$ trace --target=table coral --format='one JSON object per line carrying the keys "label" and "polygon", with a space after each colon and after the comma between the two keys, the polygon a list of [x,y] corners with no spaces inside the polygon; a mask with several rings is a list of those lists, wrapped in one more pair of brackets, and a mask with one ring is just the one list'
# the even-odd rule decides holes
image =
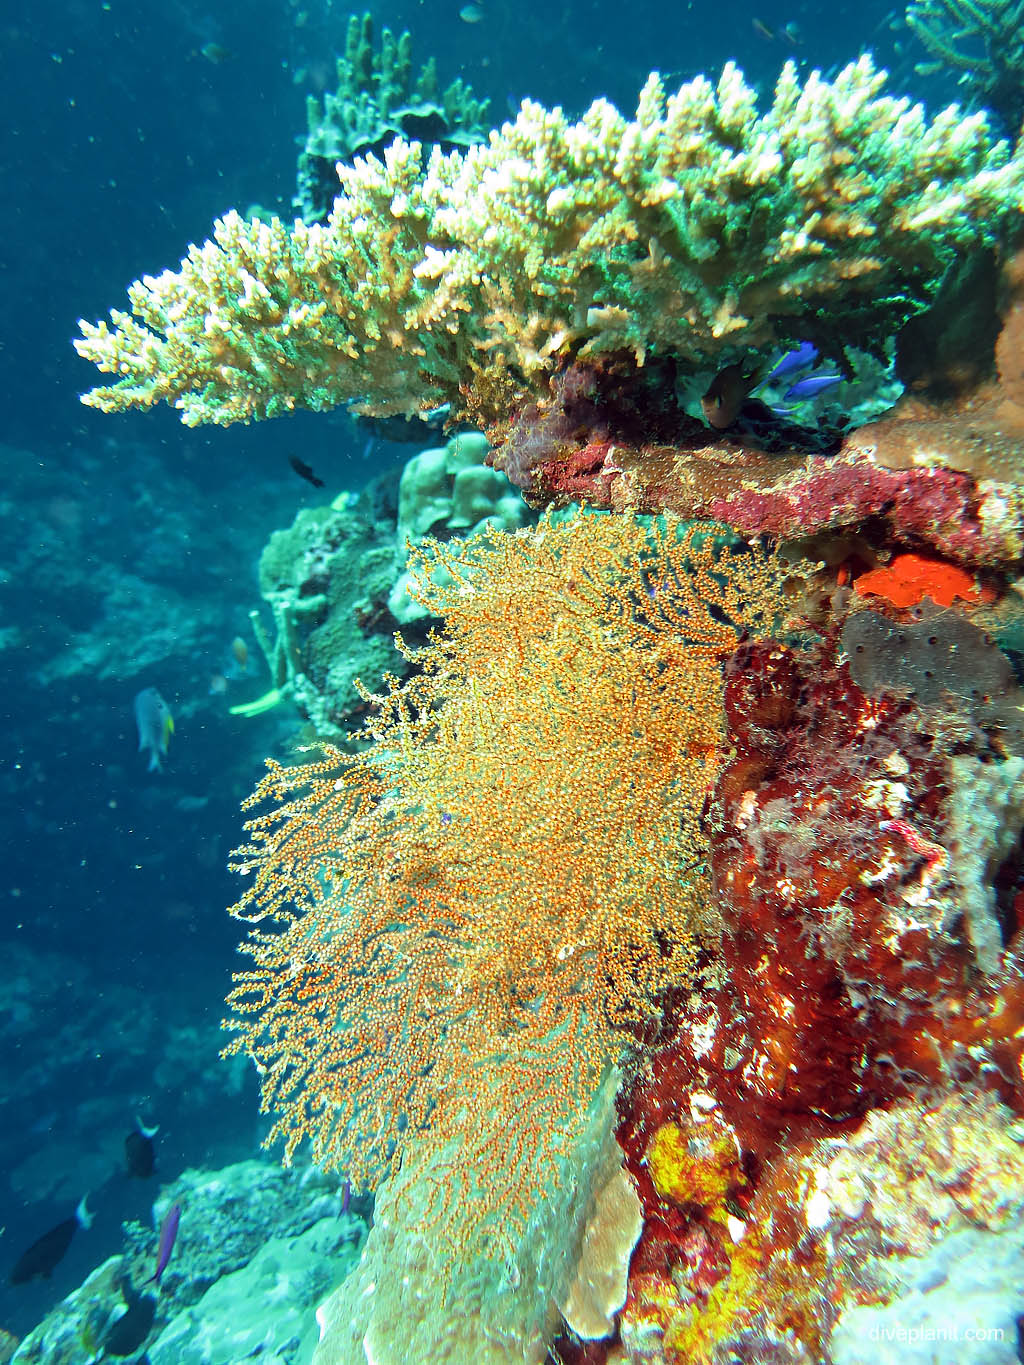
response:
{"label": "table coral", "polygon": [[640,362],[648,355],[673,356],[692,367],[813,330],[815,341],[876,347],[928,300],[955,253],[993,242],[1021,219],[1024,159],[990,140],[984,118],[947,110],[928,122],[921,106],[883,94],[884,77],[865,56],[828,82],[815,72],[801,85],[793,62],[783,67],[769,111],[758,114],[755,92],[731,63],[715,84],[700,76],[670,96],[652,74],[631,122],[601,99],[576,124],[530,101],[483,146],[447,155],[396,139],[383,157],[339,168],[341,190],[326,227],[244,221],[234,213],[217,222],[213,240],[190,250],[180,269],[138,281],[129,291],[132,313],[114,311],[113,325],[84,323],[78,351],[116,379],[85,398],[104,411],[172,402],[188,424],[252,420],[304,407],[319,411],[352,400],[372,414],[425,411],[447,400],[491,431],[570,358],[623,350]]}

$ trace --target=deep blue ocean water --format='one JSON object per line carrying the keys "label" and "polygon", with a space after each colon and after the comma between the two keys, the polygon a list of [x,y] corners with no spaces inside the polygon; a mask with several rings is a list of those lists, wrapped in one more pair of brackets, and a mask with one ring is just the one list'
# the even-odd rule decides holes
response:
{"label": "deep blue ocean water", "polygon": [[[281,718],[233,719],[207,686],[257,600],[256,561],[269,532],[318,499],[287,467],[296,451],[335,489],[355,487],[409,450],[367,441],[344,414],[299,417],[248,428],[186,430],[168,410],[108,418],[80,406],[77,396],[95,377],[70,348],[78,317],[103,317],[133,278],[177,265],[188,243],[207,237],[214,216],[254,201],[288,211],[307,92],[329,81],[350,8],[324,0],[227,0],[214,8],[178,0],[55,0],[41,7],[6,5],[0,10],[2,242],[3,473],[0,488],[0,799],[3,803],[3,873],[0,890],[0,1325],[21,1333],[119,1244],[122,1219],[148,1220],[154,1188],[123,1176],[122,1144],[136,1113],[160,1125],[160,1179],[170,1180],[187,1164],[220,1164],[254,1154],[262,1131],[253,1077],[219,1070],[215,1034],[239,932],[223,911],[236,892],[224,863],[240,831],[238,804],[288,730]],[[490,100],[495,123],[525,95],[580,113],[593,97],[608,96],[629,112],[647,72],[658,68],[675,83],[734,58],[766,92],[785,57],[827,70],[869,49],[898,72],[897,86],[935,98],[896,47],[885,0],[843,0],[827,5],[771,0],[694,0],[693,4],[484,2],[481,22],[460,21],[458,0],[373,7],[379,24],[413,31],[416,63],[435,53],[444,83],[459,73]],[[69,1214],[86,1189],[98,1216],[48,1281],[10,1289],[6,1271],[28,1240]],[[164,772],[151,774],[137,749],[131,698],[142,687],[158,686],[178,721]],[[762,35],[797,23],[800,43]],[[201,51],[213,42],[224,55],[212,62]]]}

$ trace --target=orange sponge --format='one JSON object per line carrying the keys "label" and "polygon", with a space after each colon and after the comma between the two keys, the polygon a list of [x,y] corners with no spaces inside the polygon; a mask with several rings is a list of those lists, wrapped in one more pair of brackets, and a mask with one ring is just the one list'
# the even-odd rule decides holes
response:
{"label": "orange sponge", "polygon": [[927,597],[940,606],[950,607],[957,598],[973,603],[982,601],[983,597],[972,575],[958,566],[945,561],[908,552],[896,555],[889,564],[860,575],[853,584],[858,594],[880,596],[898,608],[907,608],[918,605]]}

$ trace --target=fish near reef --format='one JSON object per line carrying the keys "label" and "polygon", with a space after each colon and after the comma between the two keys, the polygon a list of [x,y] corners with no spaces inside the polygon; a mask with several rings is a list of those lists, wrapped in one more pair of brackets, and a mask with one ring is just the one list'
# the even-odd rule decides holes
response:
{"label": "fish near reef", "polygon": [[139,739],[138,752],[150,751],[149,771],[161,771],[160,758],[167,755],[169,739],[174,730],[174,721],[169,707],[155,687],[149,687],[139,692],[134,699],[134,710]]}
{"label": "fish near reef", "polygon": [[135,1293],[129,1280],[125,1278],[120,1281],[119,1286],[126,1311],[112,1324],[102,1342],[103,1351],[109,1356],[121,1358],[134,1354],[143,1344],[151,1331],[155,1317],[157,1301],[153,1295]]}
{"label": "fish near reef", "polygon": [[316,488],[321,488],[325,486],[324,481],[317,477],[313,469],[296,455],[292,454],[288,457],[290,465],[293,471]]}
{"label": "fish near reef", "polygon": [[796,381],[788,388],[783,396],[783,402],[808,400],[815,397],[842,382],[842,376],[834,374],[813,374]]}
{"label": "fish near reef", "polygon": [[741,363],[731,364],[718,372],[700,401],[705,418],[714,429],[724,431],[739,423],[755,423],[790,417],[791,410],[783,406],[764,403],[753,395],[764,386],[777,383],[786,378],[789,382],[782,402],[810,400],[842,382],[842,376],[837,374],[803,373],[818,362],[819,353],[812,343],[804,341],[783,356],[767,374],[761,365],[746,373]]}
{"label": "fish near reef", "polygon": [[171,1257],[173,1250],[180,1222],[181,1208],[178,1203],[173,1203],[165,1215],[161,1225],[159,1238],[157,1264],[154,1273],[146,1283],[155,1283],[159,1286],[162,1275]]}
{"label": "fish near reef", "polygon": [[809,368],[817,362],[819,355],[817,348],[810,342],[802,341],[797,347],[787,352],[756,387],[779,380],[784,377]]}
{"label": "fish near reef", "polygon": [[156,1165],[153,1139],[160,1128],[158,1124],[149,1129],[136,1117],[136,1128],[127,1135],[124,1142],[126,1165],[129,1176],[139,1179],[148,1179],[155,1173]]}
{"label": "fish near reef", "polygon": [[93,1216],[86,1207],[87,1196],[84,1196],[72,1217],[62,1221],[30,1245],[18,1259],[10,1273],[9,1280],[12,1285],[27,1283],[38,1277],[47,1278],[64,1257],[79,1226],[87,1229],[91,1224]]}
{"label": "fish near reef", "polygon": [[757,385],[761,369],[757,368],[747,374],[740,362],[725,367],[716,374],[705,394],[701,398],[701,405],[707,422],[717,430],[725,430],[736,422],[749,395]]}

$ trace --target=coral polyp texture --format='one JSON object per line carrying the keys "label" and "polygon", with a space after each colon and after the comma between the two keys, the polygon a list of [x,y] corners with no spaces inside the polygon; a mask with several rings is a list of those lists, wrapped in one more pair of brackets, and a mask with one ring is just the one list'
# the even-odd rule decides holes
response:
{"label": "coral polyp texture", "polygon": [[117,378],[85,399],[105,411],[172,403],[190,425],[266,418],[298,408],[321,410],[351,401],[375,416],[427,410],[447,400],[500,440],[503,423],[567,361],[613,352],[674,357],[691,368],[813,331],[818,341],[875,347],[924,306],[955,253],[990,243],[1022,216],[1024,158],[991,139],[983,114],[963,116],[954,106],[928,120],[921,106],[883,93],[885,77],[866,56],[828,81],[815,72],[801,85],[794,63],[785,65],[766,113],[734,64],[726,66],[717,84],[699,76],[668,96],[658,75],[647,80],[632,121],[601,99],[578,122],[526,100],[517,118],[462,155],[396,139],[383,156],[339,167],[340,191],[326,226],[249,221],[227,213],[205,245],[191,248],[179,271],[146,277],[129,289],[131,312],[114,311],[111,325],[83,323],[78,352]]}

